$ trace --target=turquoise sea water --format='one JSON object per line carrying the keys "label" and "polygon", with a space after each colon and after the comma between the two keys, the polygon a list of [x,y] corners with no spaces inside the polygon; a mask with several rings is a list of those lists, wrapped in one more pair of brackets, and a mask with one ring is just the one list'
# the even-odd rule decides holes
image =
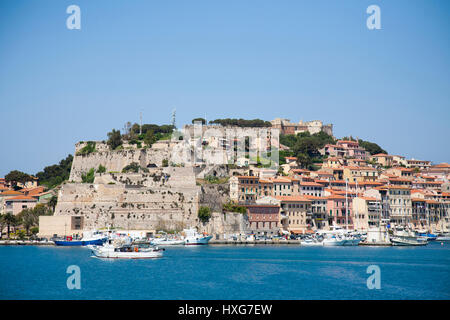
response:
{"label": "turquoise sea water", "polygon": [[[450,243],[433,243],[425,247],[352,247],[310,248],[291,245],[222,246],[176,247],[166,249],[164,258],[153,260],[103,260],[91,257],[90,251],[86,248],[23,246],[0,246],[0,299],[290,299],[450,299]],[[68,290],[66,283],[69,276],[66,272],[69,265],[78,265],[81,271],[81,290]],[[381,272],[381,289],[368,290],[366,283],[369,276],[366,272],[368,265],[379,265]]]}

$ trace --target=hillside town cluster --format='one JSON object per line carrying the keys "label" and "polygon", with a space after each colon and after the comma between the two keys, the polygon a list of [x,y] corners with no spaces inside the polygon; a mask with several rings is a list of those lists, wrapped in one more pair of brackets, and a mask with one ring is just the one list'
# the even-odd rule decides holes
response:
{"label": "hillside town cluster", "polygon": [[[448,163],[434,164],[426,160],[407,159],[403,156],[383,153],[372,155],[354,140],[337,140],[336,144],[327,144],[319,150],[324,162],[314,164],[319,170],[307,170],[300,165],[297,158],[292,156],[285,157],[278,169],[263,166],[250,162],[242,163],[237,159],[231,170],[226,164],[227,170],[218,171],[219,166],[212,166],[211,173],[225,179],[228,189],[227,197],[229,202],[246,209],[246,231],[257,234],[272,235],[283,233],[306,234],[329,229],[336,226],[353,230],[364,231],[385,221],[389,224],[406,226],[411,229],[442,233],[449,232],[450,185],[450,167]],[[47,203],[51,197],[58,193],[54,190],[47,190],[38,184],[38,178],[32,177],[31,181],[13,184],[0,177],[0,214],[18,215],[25,208],[33,208],[40,203]],[[125,202],[121,189],[116,185],[115,174],[131,161],[126,162],[122,151],[100,151],[106,146],[98,143],[96,152],[103,152],[103,156],[92,158],[106,168],[106,173],[96,174],[95,183],[103,184],[105,189],[117,188],[117,197]],[[332,136],[332,124],[326,125],[319,121],[292,123],[287,119],[276,119],[271,121],[272,128],[285,135],[307,132],[314,134],[322,131]],[[178,165],[173,163],[161,165],[162,151],[170,153],[179,141],[158,141],[150,149],[153,163],[146,164],[142,154],[132,154],[151,170]],[[171,190],[178,185],[187,183],[187,178],[180,177],[179,182],[159,187],[160,191]],[[219,140],[213,136],[202,136],[201,149]],[[76,194],[70,212],[86,211],[75,206],[83,203]],[[189,214],[177,205],[171,208],[172,213],[181,212],[180,218]],[[86,154],[74,158],[81,163],[93,163]],[[194,169],[199,165],[193,164],[194,178],[205,178],[206,174]],[[153,203],[151,208],[141,204],[147,214],[155,212],[157,204]],[[83,174],[73,164],[71,176]],[[117,212],[131,211],[123,203]],[[185,191],[191,188],[196,193],[195,179],[192,186],[183,186]],[[121,173],[128,180],[136,176]],[[279,150],[286,150],[290,148],[279,144]],[[139,202],[144,203],[146,198],[140,194]],[[132,185],[128,182],[124,182],[124,190]],[[94,200],[92,208],[103,201]],[[225,147],[222,140],[216,148]],[[192,126],[185,126],[186,131],[193,130]],[[155,192],[151,191],[148,197],[155,197]],[[125,148],[137,148],[128,144]],[[77,185],[86,185],[78,180]],[[116,152],[113,158],[110,152]],[[156,182],[152,182],[153,190]]]}
{"label": "hillside town cluster", "polygon": [[257,232],[276,233],[281,228],[292,233],[314,233],[318,228],[327,230],[332,226],[336,226],[363,231],[373,226],[378,226],[381,220],[388,221],[393,224],[404,225],[416,230],[432,230],[436,232],[447,232],[449,219],[450,195],[450,165],[446,163],[432,165],[430,161],[408,160],[401,156],[382,154],[367,156],[356,141],[339,140],[335,146],[326,146],[328,156],[317,171],[304,170],[298,165],[296,157],[286,157],[286,164],[281,165],[282,169],[281,175],[275,170],[249,167],[247,175],[234,176],[230,178],[230,199],[247,206],[251,229]]}

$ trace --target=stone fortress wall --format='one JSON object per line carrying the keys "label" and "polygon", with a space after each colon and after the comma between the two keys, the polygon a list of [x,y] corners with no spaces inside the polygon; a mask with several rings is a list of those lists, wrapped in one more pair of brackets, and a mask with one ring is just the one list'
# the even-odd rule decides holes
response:
{"label": "stone fortress wall", "polygon": [[[77,143],[69,181],[61,186],[58,196],[58,200],[54,216],[83,216],[83,230],[112,227],[133,230],[180,230],[190,227],[196,227],[200,230],[215,234],[245,232],[245,216],[238,213],[221,213],[221,203],[227,202],[228,194],[226,187],[218,185],[204,188],[196,183],[197,174],[201,176],[210,171],[220,171],[220,176],[224,175],[222,167],[215,170],[206,167],[161,167],[164,159],[169,159],[173,146],[171,142],[161,143],[151,148],[139,149],[134,146],[124,146],[123,150],[111,151],[104,142],[96,142],[96,151],[86,155],[76,155],[87,143]],[[212,216],[209,223],[203,224],[197,216],[199,206],[209,203],[204,199],[215,199]],[[91,169],[97,170],[100,165],[106,168],[106,173],[95,173],[94,183],[82,183],[81,176]],[[134,162],[147,169],[138,173],[122,173],[122,168]],[[47,236],[44,229],[40,235]]]}

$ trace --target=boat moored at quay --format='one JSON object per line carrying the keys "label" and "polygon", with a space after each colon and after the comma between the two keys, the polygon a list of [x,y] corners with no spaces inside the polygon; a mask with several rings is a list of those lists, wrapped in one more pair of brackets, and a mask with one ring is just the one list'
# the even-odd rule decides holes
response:
{"label": "boat moored at quay", "polygon": [[183,230],[184,236],[184,244],[187,245],[207,245],[212,238],[212,236],[205,233],[201,234],[197,232],[198,231],[194,228],[189,228],[191,229],[185,229]]}
{"label": "boat moored at quay", "polygon": [[100,232],[96,231],[88,231],[84,232],[81,238],[70,236],[65,236],[63,239],[55,238],[52,239],[56,246],[80,246],[97,245],[101,245],[108,240],[108,236]]}

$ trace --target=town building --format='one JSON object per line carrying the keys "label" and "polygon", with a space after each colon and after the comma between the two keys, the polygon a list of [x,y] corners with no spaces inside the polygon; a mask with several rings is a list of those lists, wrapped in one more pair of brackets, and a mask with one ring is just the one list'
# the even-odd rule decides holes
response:
{"label": "town building", "polygon": [[275,235],[279,233],[281,226],[280,206],[276,205],[266,205],[257,204],[253,205],[247,205],[247,212],[249,227],[249,231],[255,234],[262,235]]}

